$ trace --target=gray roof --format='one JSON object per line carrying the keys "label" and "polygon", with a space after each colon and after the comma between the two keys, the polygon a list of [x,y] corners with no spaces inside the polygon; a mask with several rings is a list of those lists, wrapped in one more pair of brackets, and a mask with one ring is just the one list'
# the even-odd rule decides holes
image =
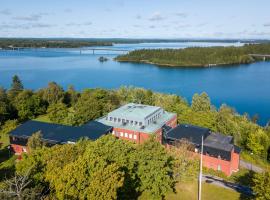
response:
{"label": "gray roof", "polygon": [[177,128],[172,129],[166,134],[166,138],[172,140],[178,140],[185,139],[192,143],[196,145],[200,145],[202,141],[202,137],[203,135],[204,139],[210,134],[210,129],[205,128],[197,126],[186,124],[181,124],[176,127]]}
{"label": "gray roof", "polygon": [[231,152],[232,148],[234,147],[233,142],[233,138],[232,136],[228,136],[216,133],[211,133],[204,141],[204,146],[212,147],[213,148],[222,150]]}
{"label": "gray roof", "polygon": [[59,143],[71,142],[75,142],[81,138],[86,137],[92,140],[96,140],[97,139],[101,136],[108,133],[112,128],[96,121],[91,121],[84,125],[76,127],[50,123],[42,122],[31,120],[29,120],[16,128],[16,129],[10,132],[10,136],[15,136],[24,138],[28,138],[29,137],[34,133],[38,131],[41,131],[44,140],[46,140],[50,142]]}
{"label": "gray roof", "polygon": [[[141,131],[147,133],[153,133],[164,125],[177,114],[173,113],[167,112],[162,109],[162,108],[154,106],[150,106],[146,105],[130,103],[123,106],[109,113],[108,115],[101,118],[97,119],[97,121],[106,125],[109,126],[131,130],[136,131]],[[149,124],[143,124],[143,126],[135,125],[133,125],[129,123],[116,122],[108,120],[110,116],[114,116],[118,118],[122,118],[130,120],[132,119],[132,120],[140,122],[142,121],[153,113],[159,112],[161,109],[162,113],[159,118],[157,118]]]}
{"label": "gray roof", "polygon": [[129,103],[109,113],[108,116],[109,117],[124,118],[130,120],[139,121],[143,122],[145,119],[146,118],[152,114],[160,110],[162,110],[162,108],[154,106],[144,105],[141,104]]}

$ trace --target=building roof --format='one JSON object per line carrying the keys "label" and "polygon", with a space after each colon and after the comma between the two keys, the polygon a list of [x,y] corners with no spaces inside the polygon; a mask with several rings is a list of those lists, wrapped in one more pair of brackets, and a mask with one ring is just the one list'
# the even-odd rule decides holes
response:
{"label": "building roof", "polygon": [[133,103],[129,103],[109,113],[108,116],[120,118],[124,118],[136,121],[144,121],[146,117],[147,117],[156,112],[159,110],[163,109],[162,108],[154,106],[138,104]]}
{"label": "building roof", "polygon": [[232,136],[228,136],[216,133],[212,133],[206,138],[205,138],[204,142],[204,146],[212,147],[213,148],[222,150],[230,152],[233,148],[234,147],[233,142],[233,138]]}
{"label": "building roof", "polygon": [[175,114],[164,111],[164,113],[158,118],[153,122],[148,125],[144,126],[135,126],[130,124],[122,123],[116,123],[112,121],[106,120],[106,116],[99,119],[97,121],[104,124],[108,126],[112,126],[112,127],[124,129],[141,132],[148,133],[153,133],[159,129],[164,125],[171,119],[177,114]]}
{"label": "building roof", "polygon": [[95,121],[91,121],[84,125],[78,127],[62,125],[42,122],[30,120],[19,126],[14,130],[10,132],[10,136],[25,137],[25,138],[29,137],[34,133],[38,131],[41,131],[44,140],[45,140],[56,143],[64,143],[69,141],[71,142],[75,142],[79,139],[83,137],[86,137],[92,140],[98,139],[101,136],[109,132],[112,128],[103,124]]}
{"label": "building roof", "polygon": [[202,136],[205,138],[210,134],[210,129],[200,127],[192,125],[184,124],[180,124],[182,125],[179,125],[175,128],[170,130],[166,135],[165,137],[172,140],[178,140],[185,139],[196,145],[200,145],[201,144]]}

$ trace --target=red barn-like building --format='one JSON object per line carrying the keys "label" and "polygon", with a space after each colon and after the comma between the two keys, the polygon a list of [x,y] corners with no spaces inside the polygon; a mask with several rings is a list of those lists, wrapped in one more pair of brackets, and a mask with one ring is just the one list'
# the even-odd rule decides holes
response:
{"label": "red barn-like building", "polygon": [[201,152],[202,135],[204,139],[203,158],[203,164],[205,167],[224,172],[228,177],[234,172],[239,171],[240,148],[233,144],[233,137],[211,132],[210,129],[200,127],[191,125],[182,124],[177,126],[176,128],[172,129],[165,134],[166,141],[168,146],[174,145],[179,141],[184,139],[189,141],[194,147],[194,152]]}
{"label": "red barn-like building", "polygon": [[158,135],[159,142],[162,142],[162,138],[165,127],[173,128],[177,126],[177,114],[168,112],[163,109],[164,108],[159,107],[139,104],[129,103],[109,113],[104,117],[97,120],[97,121],[102,123],[108,126],[112,126],[113,128],[112,134],[117,137],[125,140],[129,140],[133,141],[137,143],[141,143],[147,139],[148,139],[150,135],[154,134]]}

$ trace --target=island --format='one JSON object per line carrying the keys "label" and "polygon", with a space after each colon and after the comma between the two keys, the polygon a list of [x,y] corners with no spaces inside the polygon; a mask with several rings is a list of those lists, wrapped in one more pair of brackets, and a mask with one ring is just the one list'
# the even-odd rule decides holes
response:
{"label": "island", "polygon": [[101,56],[101,58],[100,56],[98,60],[101,62],[105,62],[109,60],[107,57]]}
{"label": "island", "polygon": [[238,47],[233,46],[225,47],[193,47],[182,49],[147,49],[135,50],[128,53],[124,55],[120,55],[115,58],[116,61],[123,62],[129,62],[144,63],[153,64],[161,66],[184,67],[207,67],[227,65],[247,64],[263,60],[270,60],[270,43],[264,43],[262,44],[246,44],[242,46]]}

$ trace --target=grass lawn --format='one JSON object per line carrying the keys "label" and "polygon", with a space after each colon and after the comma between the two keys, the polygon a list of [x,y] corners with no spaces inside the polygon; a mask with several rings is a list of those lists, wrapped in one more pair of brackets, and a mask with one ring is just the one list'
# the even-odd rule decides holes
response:
{"label": "grass lawn", "polygon": [[41,115],[36,118],[32,120],[43,122],[50,123],[54,123],[52,122],[51,122],[49,118],[48,119],[48,115]]}
{"label": "grass lawn", "polygon": [[[247,199],[249,198],[244,197],[239,193],[235,191],[227,189],[222,188],[211,184],[205,183],[203,183],[202,188],[202,200],[232,200]],[[170,194],[166,196],[166,200],[177,200],[181,199],[182,200],[197,200],[198,188],[198,184],[196,180],[192,182],[178,183],[176,186],[176,194]]]}

